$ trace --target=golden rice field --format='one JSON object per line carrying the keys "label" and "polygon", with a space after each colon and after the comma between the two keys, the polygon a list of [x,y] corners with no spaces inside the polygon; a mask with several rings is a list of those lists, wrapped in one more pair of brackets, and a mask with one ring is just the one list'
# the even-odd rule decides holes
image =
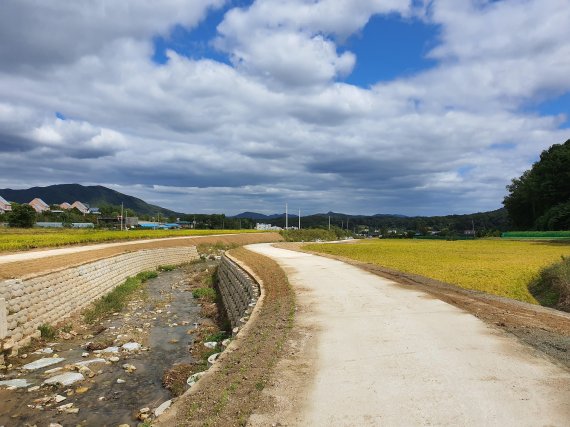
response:
{"label": "golden rice field", "polygon": [[0,228],[0,251],[16,251],[37,248],[54,247],[78,244],[107,242],[127,240],[149,239],[170,237],[187,236],[201,236],[217,234],[227,234],[260,232],[256,230],[139,230],[117,231],[78,229],[22,229]]}
{"label": "golden rice field", "polygon": [[560,260],[562,256],[570,256],[570,242],[543,242],[488,240],[460,241],[422,240],[409,240],[364,240],[354,244],[312,244],[302,247],[312,251],[341,256],[368,263],[375,264],[404,272],[416,274],[467,288],[538,304],[528,290],[528,285],[537,275],[540,269]]}

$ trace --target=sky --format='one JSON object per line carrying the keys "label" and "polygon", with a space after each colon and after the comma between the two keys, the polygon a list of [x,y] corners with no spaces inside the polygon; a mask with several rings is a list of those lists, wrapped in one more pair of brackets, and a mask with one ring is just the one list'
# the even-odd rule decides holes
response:
{"label": "sky", "polygon": [[177,211],[191,213],[283,212],[285,203],[304,214],[333,211],[354,214],[436,215],[485,211],[501,208],[506,185],[534,163],[545,148],[570,139],[570,3],[566,0],[249,0],[71,0],[2,0],[0,12],[0,188],[24,188],[63,183],[103,185]]}

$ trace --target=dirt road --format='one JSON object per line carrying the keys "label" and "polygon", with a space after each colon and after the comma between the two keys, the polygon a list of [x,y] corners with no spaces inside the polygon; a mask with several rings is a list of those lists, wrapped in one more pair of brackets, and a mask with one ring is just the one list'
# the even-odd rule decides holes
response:
{"label": "dirt road", "polygon": [[429,425],[566,426],[570,424],[570,372],[499,329],[489,326],[471,314],[418,291],[403,288],[390,281],[339,261],[277,248],[262,244],[249,246],[251,250],[275,259],[286,272],[297,294],[298,309],[296,342],[289,343],[288,352],[277,367],[276,378],[266,392],[273,403],[250,418],[250,425],[310,425],[314,426]]}

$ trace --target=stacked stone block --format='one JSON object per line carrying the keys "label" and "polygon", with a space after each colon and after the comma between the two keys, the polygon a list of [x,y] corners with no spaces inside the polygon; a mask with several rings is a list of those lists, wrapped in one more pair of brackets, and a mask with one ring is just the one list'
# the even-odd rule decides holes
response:
{"label": "stacked stone block", "polygon": [[43,324],[54,324],[106,294],[125,281],[127,277],[133,276],[145,270],[153,270],[160,265],[188,263],[199,258],[196,247],[191,247],[145,250],[128,253],[60,271],[25,279],[14,279],[0,282],[0,352],[9,349],[16,349],[27,343],[31,337],[39,335],[38,327]]}
{"label": "stacked stone block", "polygon": [[246,322],[258,299],[260,294],[259,287],[251,277],[237,265],[224,255],[218,268],[218,286],[224,306],[233,329],[238,328]]}

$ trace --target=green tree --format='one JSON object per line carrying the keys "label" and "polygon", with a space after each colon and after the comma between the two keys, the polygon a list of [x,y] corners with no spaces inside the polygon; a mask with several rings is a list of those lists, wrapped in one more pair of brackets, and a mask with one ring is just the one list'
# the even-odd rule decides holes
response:
{"label": "green tree", "polygon": [[556,144],[541,153],[540,160],[533,164],[532,168],[524,172],[520,178],[513,179],[511,184],[507,186],[509,193],[505,198],[503,203],[514,226],[521,229],[564,229],[569,227],[570,220],[568,210],[564,205],[570,202],[570,139],[562,144]]}
{"label": "green tree", "polygon": [[32,228],[35,223],[36,217],[36,211],[30,206],[26,204],[18,204],[12,203],[12,210],[8,216],[8,220],[10,227],[28,228]]}

